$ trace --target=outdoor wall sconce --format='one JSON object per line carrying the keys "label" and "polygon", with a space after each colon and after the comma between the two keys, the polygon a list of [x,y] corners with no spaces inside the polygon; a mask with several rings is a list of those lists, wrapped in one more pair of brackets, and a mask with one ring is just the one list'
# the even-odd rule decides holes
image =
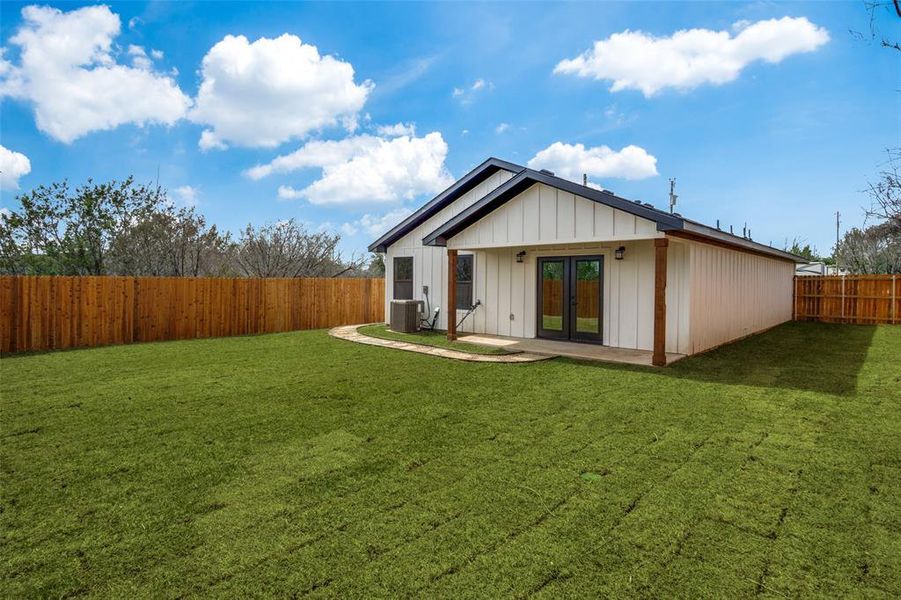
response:
{"label": "outdoor wall sconce", "polygon": [[614,252],[615,261],[616,260],[622,260],[624,259],[625,247],[623,246],[619,246]]}
{"label": "outdoor wall sconce", "polygon": [[524,258],[526,254],[526,251],[521,251],[516,254],[516,262],[518,263],[522,263],[524,262]]}

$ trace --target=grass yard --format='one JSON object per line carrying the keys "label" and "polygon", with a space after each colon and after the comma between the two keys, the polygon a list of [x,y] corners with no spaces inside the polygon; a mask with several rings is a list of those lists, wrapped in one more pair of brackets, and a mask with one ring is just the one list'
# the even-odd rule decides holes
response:
{"label": "grass yard", "polygon": [[458,341],[448,341],[445,331],[434,331],[424,330],[414,333],[403,333],[392,331],[384,324],[374,324],[358,328],[359,333],[372,337],[449,349],[476,354],[492,355],[503,354],[509,354],[509,352],[501,348],[487,346]]}
{"label": "grass yard", "polygon": [[519,365],[467,363],[333,340],[323,331],[101,348],[2,359],[2,555],[0,586],[5,597],[370,596],[513,597],[605,596],[622,597],[900,597],[901,589],[901,328],[789,323],[772,331],[660,370],[559,360]]}

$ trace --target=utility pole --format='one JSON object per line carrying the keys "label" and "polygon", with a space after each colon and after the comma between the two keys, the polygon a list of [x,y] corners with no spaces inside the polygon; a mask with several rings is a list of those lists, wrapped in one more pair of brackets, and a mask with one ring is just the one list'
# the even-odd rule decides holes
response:
{"label": "utility pole", "polygon": [[834,253],[835,270],[835,274],[838,275],[839,273],[838,252],[840,240],[840,212],[836,211],[835,215],[836,219],[836,243]]}
{"label": "utility pole", "polygon": [[670,214],[674,213],[674,210],[678,196],[675,193],[675,186],[676,178],[670,178],[670,187],[669,202]]}
{"label": "utility pole", "polygon": [[837,211],[835,214],[836,218],[836,249],[837,249],[840,242],[840,212]]}

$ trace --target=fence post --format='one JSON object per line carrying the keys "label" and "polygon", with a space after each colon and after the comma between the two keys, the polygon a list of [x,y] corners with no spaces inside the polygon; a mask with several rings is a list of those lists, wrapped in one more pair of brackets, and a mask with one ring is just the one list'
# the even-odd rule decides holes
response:
{"label": "fence post", "polygon": [[841,322],[845,324],[845,276],[844,273],[841,277]]}
{"label": "fence post", "polygon": [[896,323],[897,310],[896,307],[896,275],[893,274],[891,281],[891,323],[894,324]]}

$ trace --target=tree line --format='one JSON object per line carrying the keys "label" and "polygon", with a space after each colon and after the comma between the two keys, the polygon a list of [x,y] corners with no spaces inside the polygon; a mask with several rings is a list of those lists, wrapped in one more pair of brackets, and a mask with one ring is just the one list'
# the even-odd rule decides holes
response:
{"label": "tree line", "polygon": [[901,148],[888,149],[888,160],[884,169],[875,182],[870,182],[864,191],[870,199],[870,207],[864,210],[867,218],[872,223],[861,228],[853,228],[847,231],[836,247],[835,260],[839,267],[852,273],[869,274],[901,274],[901,173],[898,166],[901,161]]}
{"label": "tree line", "polygon": [[231,277],[294,277],[381,276],[384,272],[380,256],[343,258],[338,251],[340,234],[311,231],[293,219],[256,227],[249,224],[235,236],[211,223],[193,207],[176,207],[162,187],[138,184],[131,178],[98,184],[91,180],[73,189],[66,180],[37,188],[17,197],[19,208],[0,216],[0,272],[5,274],[46,275],[210,276]]}
{"label": "tree line", "polygon": [[831,256],[822,256],[810,245],[796,238],[790,243],[786,242],[783,248],[812,262],[823,262],[828,265],[837,267],[840,271],[855,274],[901,274],[901,172],[898,165],[901,160],[901,149],[889,149],[887,165],[876,181],[868,183],[864,191],[871,204],[863,209],[866,219],[864,226],[851,228],[838,240]]}

